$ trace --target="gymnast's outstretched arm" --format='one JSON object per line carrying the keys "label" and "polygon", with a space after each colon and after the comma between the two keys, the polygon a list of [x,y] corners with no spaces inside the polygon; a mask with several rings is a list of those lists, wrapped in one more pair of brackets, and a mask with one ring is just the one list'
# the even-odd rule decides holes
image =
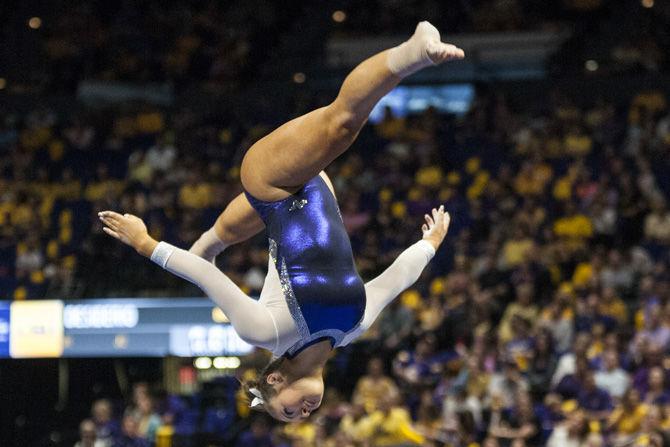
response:
{"label": "gymnast's outstretched arm", "polygon": [[440,209],[432,209],[432,216],[425,215],[426,223],[422,226],[423,238],[402,252],[386,270],[376,278],[365,284],[366,296],[366,307],[363,321],[360,326],[360,330],[344,339],[342,345],[346,345],[359,336],[372,325],[384,308],[403,291],[417,281],[423,270],[431,259],[447,234],[450,221],[450,217],[441,205]]}
{"label": "gymnast's outstretched arm", "polygon": [[103,229],[107,234],[134,248],[139,253],[147,257],[172,273],[183,278],[199,287],[214,303],[220,307],[229,319],[235,330],[242,339],[253,345],[271,350],[276,348],[278,334],[274,319],[269,309],[245,294],[224,274],[213,264],[193,254],[163,242],[158,242],[149,236],[144,222],[138,217],[128,214],[123,215],[110,211],[99,212],[100,220],[106,225]]}

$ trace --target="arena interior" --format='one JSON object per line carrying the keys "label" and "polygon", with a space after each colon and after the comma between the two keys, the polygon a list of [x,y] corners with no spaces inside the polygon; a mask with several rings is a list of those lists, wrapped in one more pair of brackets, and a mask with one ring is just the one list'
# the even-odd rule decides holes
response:
{"label": "arena interior", "polygon": [[[670,25],[670,0],[464,0],[196,1],[8,0],[0,8],[0,447],[197,447],[201,446],[328,447],[417,446],[444,447],[597,447],[670,445]],[[254,377],[269,357],[238,339],[224,316],[196,287],[165,271],[103,233],[96,213],[109,208],[143,217],[153,237],[187,249],[241,190],[239,165],[248,147],[283,122],[332,101],[345,75],[366,56],[404,41],[420,20],[430,20],[445,39],[465,49],[466,59],[418,72],[381,101],[351,149],[328,168],[361,277],[372,278],[389,265],[402,249],[419,239],[423,213],[442,203],[452,217],[448,237],[417,283],[399,296],[361,340],[335,352],[327,367],[325,397],[319,410],[297,424],[283,424],[251,409],[239,381]],[[216,265],[248,294],[259,295],[268,263],[268,240],[262,234],[217,256]]]}

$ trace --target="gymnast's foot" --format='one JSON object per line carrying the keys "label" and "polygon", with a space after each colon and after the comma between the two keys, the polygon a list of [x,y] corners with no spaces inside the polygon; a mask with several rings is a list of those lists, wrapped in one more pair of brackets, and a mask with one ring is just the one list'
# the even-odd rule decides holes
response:
{"label": "gymnast's foot", "polygon": [[433,65],[439,64],[451,60],[462,59],[465,55],[463,50],[453,45],[441,42],[439,32],[433,25],[426,21],[423,21],[418,24],[414,33],[410,39],[402,44],[390,50],[388,55],[387,64],[390,70],[395,74],[402,77],[408,76],[423,68]]}

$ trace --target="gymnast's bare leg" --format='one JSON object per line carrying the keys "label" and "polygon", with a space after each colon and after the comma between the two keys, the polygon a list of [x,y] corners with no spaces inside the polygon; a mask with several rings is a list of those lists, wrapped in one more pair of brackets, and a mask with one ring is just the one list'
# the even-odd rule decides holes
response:
{"label": "gymnast's bare leg", "polygon": [[253,145],[242,160],[241,178],[244,188],[253,196],[263,201],[274,201],[282,199],[297,191],[302,185],[315,176],[340,155],[349,148],[363,126],[375,104],[405,77],[427,66],[464,57],[464,51],[454,46],[442,43],[437,29],[427,22],[421,22],[410,40],[399,46],[379,53],[361,63],[346,78],[336,99],[330,104],[286,123]]}
{"label": "gymnast's bare leg", "polygon": [[[337,97],[331,104],[297,118],[283,125],[253,145],[247,153],[242,164],[242,184],[252,196],[265,201],[279,200],[296,191],[303,184],[315,176],[341,154],[348,149],[365,123],[374,105],[405,77],[427,66],[465,57],[463,51],[455,46],[441,43],[439,33],[433,26],[424,21],[418,25],[414,34],[408,41],[397,47],[380,53],[366,60],[354,69],[345,80]],[[244,195],[240,194],[227,206],[214,225],[199,238],[191,248],[191,252],[210,261],[226,247],[248,239],[262,230],[264,224]],[[331,190],[332,186],[325,173],[321,173]]]}

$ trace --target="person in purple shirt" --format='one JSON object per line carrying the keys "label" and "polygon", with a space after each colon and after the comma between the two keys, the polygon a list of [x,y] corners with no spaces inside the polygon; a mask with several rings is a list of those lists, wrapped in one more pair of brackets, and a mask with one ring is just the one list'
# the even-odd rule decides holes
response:
{"label": "person in purple shirt", "polygon": [[105,442],[110,443],[115,438],[119,436],[121,430],[119,422],[114,417],[112,403],[107,399],[98,399],[92,403],[91,413],[92,419],[96,427],[97,438]]}
{"label": "person in purple shirt", "polygon": [[559,394],[565,399],[577,399],[584,388],[585,379],[590,369],[588,359],[584,356],[579,356],[575,362],[575,373],[565,375],[556,386],[554,391]]}
{"label": "person in purple shirt", "polygon": [[649,306],[645,313],[644,320],[644,329],[637,333],[632,343],[634,348],[642,343],[647,342],[655,344],[665,349],[670,345],[670,328],[663,324],[662,317],[663,319],[661,304],[655,304]]}
{"label": "person in purple shirt", "polygon": [[582,389],[579,391],[577,399],[580,407],[587,412],[588,419],[603,420],[607,418],[613,408],[611,397],[606,391],[596,386],[593,370],[587,370],[584,375],[582,381]]}
{"label": "person in purple shirt", "polygon": [[644,397],[644,402],[649,405],[660,405],[664,406],[670,404],[670,391],[667,390],[665,386],[666,379],[664,370],[660,367],[656,366],[651,368],[648,375],[648,389]]}
{"label": "person in purple shirt", "polygon": [[121,434],[118,438],[114,440],[113,447],[151,447],[151,442],[141,437],[140,438],[138,423],[134,416],[130,415],[125,415],[122,421],[121,428]]}
{"label": "person in purple shirt", "polygon": [[236,447],[274,447],[270,431],[270,425],[268,420],[265,416],[260,415],[251,422],[249,429],[243,432],[240,436],[236,444]]}
{"label": "person in purple shirt", "polygon": [[658,366],[662,366],[663,356],[663,348],[659,345],[653,343],[645,342],[637,355],[633,353],[633,358],[637,357],[635,364],[631,366],[636,370],[633,379],[633,385],[641,395],[646,395],[648,388],[649,371],[654,367]]}

